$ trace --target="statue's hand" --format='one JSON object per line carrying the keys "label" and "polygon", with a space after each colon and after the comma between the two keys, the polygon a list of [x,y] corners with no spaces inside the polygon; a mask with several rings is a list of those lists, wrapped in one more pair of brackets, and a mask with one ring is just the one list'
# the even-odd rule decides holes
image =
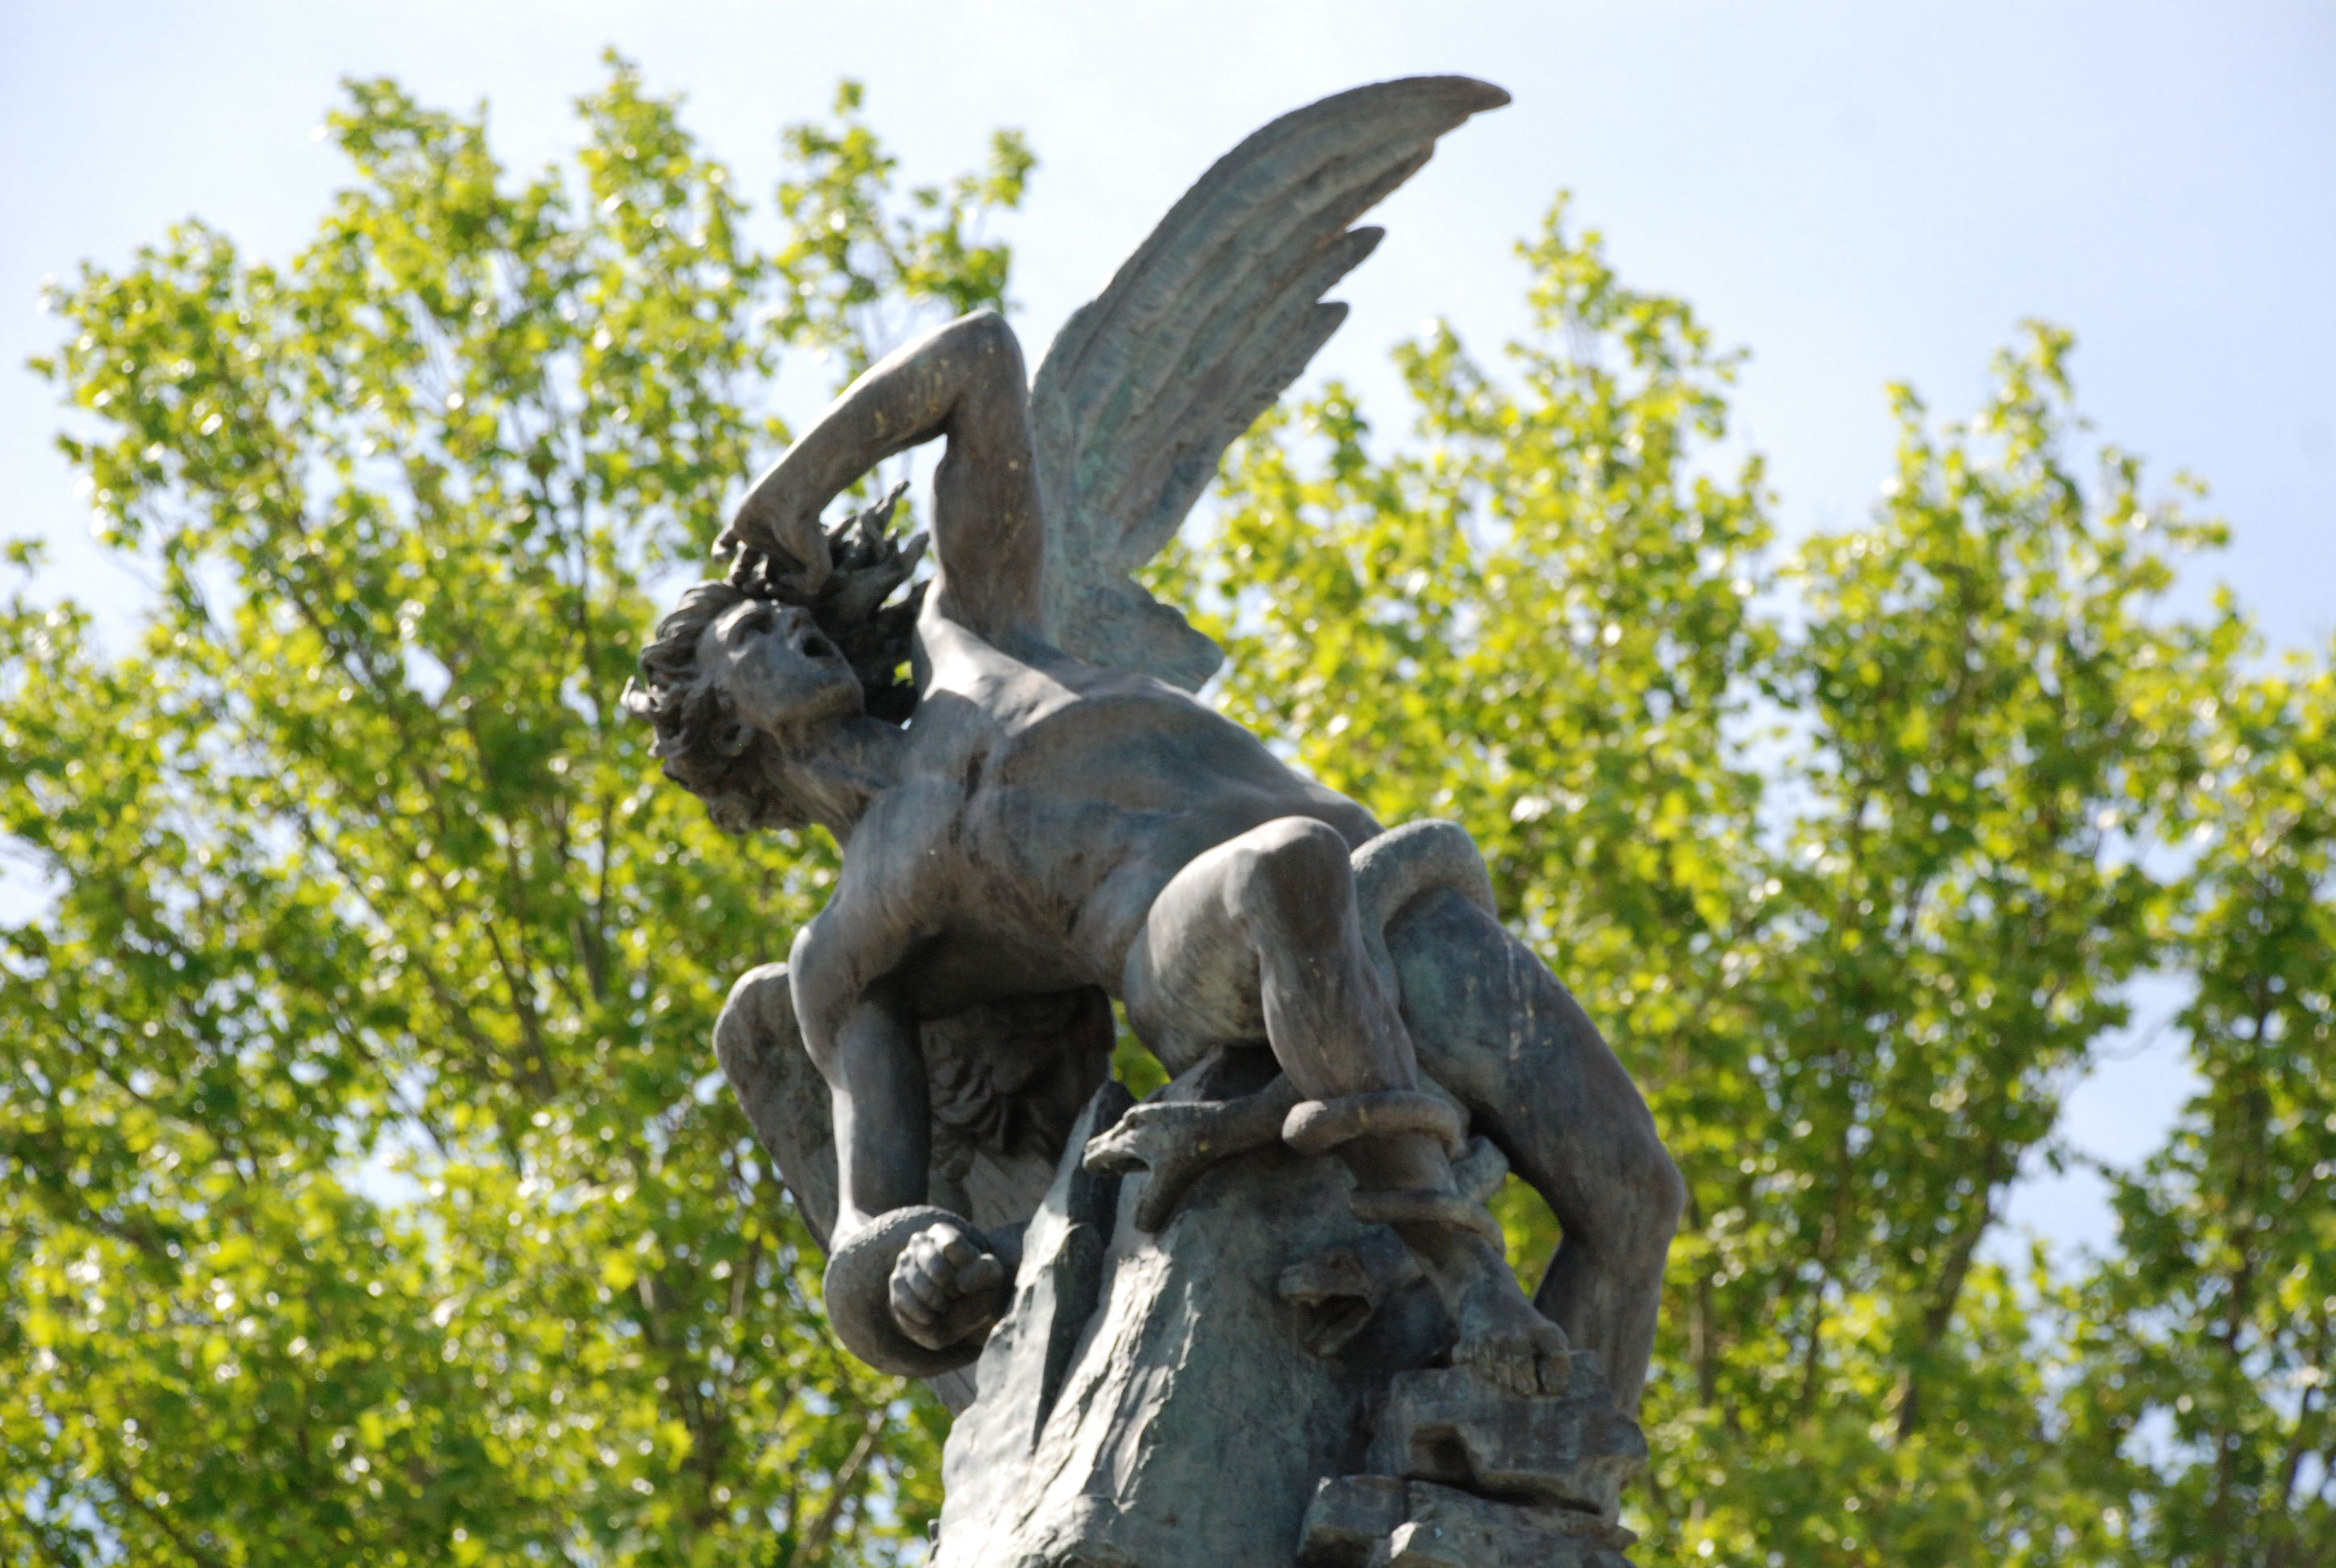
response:
{"label": "statue's hand", "polygon": [[915,1235],[900,1253],[891,1275],[890,1298],[893,1316],[905,1334],[929,1349],[943,1349],[988,1328],[1004,1314],[1012,1284],[1004,1261],[982,1244],[974,1232],[952,1222],[935,1222]]}
{"label": "statue's hand", "polygon": [[732,559],[731,581],[752,591],[767,591],[772,587],[783,587],[798,599],[817,592],[831,573],[831,552],[820,517],[822,503],[804,504],[757,492],[715,540],[714,557]]}

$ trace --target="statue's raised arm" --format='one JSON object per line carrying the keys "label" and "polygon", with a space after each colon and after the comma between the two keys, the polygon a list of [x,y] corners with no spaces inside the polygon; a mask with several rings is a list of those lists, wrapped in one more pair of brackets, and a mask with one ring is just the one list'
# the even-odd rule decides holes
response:
{"label": "statue's raised arm", "polygon": [[1040,494],[1032,460],[1028,405],[1019,345],[1001,317],[986,309],[952,321],[901,346],[856,379],[752,488],[718,546],[764,552],[793,572],[798,593],[819,592],[832,564],[819,515],[829,501],[886,459],[933,438],[946,439],[947,451],[935,476],[933,539],[938,566],[928,599],[932,609],[1003,648],[1020,648],[1041,636],[1040,589],[1046,545]]}
{"label": "statue's raised arm", "polygon": [[978,312],[906,344],[856,380],[752,488],[718,546],[766,555],[794,599],[819,594],[830,570],[821,509],[884,459],[938,436],[950,443],[935,482],[933,609],[1005,647],[1040,636],[1076,656],[1197,688],[1222,662],[1220,650],[1131,577],[1170,541],[1214,472],[1223,453],[1294,381],[1348,312],[1321,296],[1374,250],[1384,230],[1348,226],[1427,162],[1438,137],[1509,95],[1473,78],[1439,75],[1381,83],[1337,94],[1272,122],[1224,155],[1183,197],[1097,297],[1070,316],[1023,396],[1019,348],[1000,317]]}

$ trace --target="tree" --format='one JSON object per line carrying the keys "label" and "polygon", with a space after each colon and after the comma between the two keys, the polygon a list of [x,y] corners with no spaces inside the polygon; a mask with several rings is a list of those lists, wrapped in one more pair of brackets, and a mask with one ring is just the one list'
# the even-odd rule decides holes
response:
{"label": "tree", "polygon": [[[1209,600],[1231,654],[1226,705],[1386,818],[1458,816],[1487,850],[1504,911],[1575,989],[1641,1080],[1692,1188],[1647,1411],[1656,1459],[1642,1502],[1662,1550],[1725,1562],[1809,1564],[2303,1561],[2329,1548],[2331,1430],[2320,1389],[2331,1310],[2326,1267],[2329,989],[2328,666],[2307,661],[2264,687],[2245,674],[2251,636],[2233,606],[2194,623],[2164,609],[2178,560],[2224,534],[2146,491],[2138,460],[2088,443],[2071,404],[2067,334],[2031,326],[1978,416],[1942,429],[1903,388],[1897,473],[1869,525],[1774,550],[1759,463],[1710,472],[1732,365],[1683,303],[1624,287],[1558,209],[1530,247],[1537,336],[1512,350],[1513,387],[1473,362],[1447,329],[1400,351],[1414,402],[1414,443],[1382,454],[1342,388],[1255,431],[1225,472],[1221,531],[1161,572],[1161,591]],[[2150,968],[2196,971],[2201,997],[2181,1020],[2210,1086],[2170,1148],[2122,1191],[2123,1248],[2081,1281],[2016,1273],[1985,1249],[2022,1166],[2049,1158],[2061,1094],[2127,1019],[2124,984]],[[1522,1257],[1546,1253],[1551,1222],[1514,1191],[1507,1215]],[[2149,1456],[2151,1412],[2177,1420],[2174,1452]],[[2187,872],[2163,850],[2183,840],[2209,849]]]}
{"label": "tree", "polygon": [[5,618],[6,831],[57,881],[55,907],[5,936],[0,1181],[10,1290],[0,1320],[0,1536],[10,1562],[772,1562],[807,1563],[920,1534],[935,1501],[935,1413],[833,1349],[816,1320],[815,1261],[709,1069],[711,1018],[735,972],[782,952],[834,864],[823,844],[727,842],[668,786],[618,700],[652,612],[648,584],[704,559],[736,478],[786,435],[765,405],[782,353],[855,346],[868,299],[932,313],[1002,301],[1007,255],[973,232],[971,206],[1016,204],[1029,158],[1001,134],[985,174],[888,206],[893,168],[843,90],[836,127],[798,129],[777,251],[754,248],[729,177],[623,63],[580,107],[587,138],[576,169],[512,183],[491,159],[482,122],[423,109],[388,83],[355,83],[332,130],[357,171],[313,246],[283,268],[248,261],[199,225],[51,298],[73,336],[45,369],[93,419],[64,449],[90,477],[109,543],[155,575],[156,602],[136,648],[108,657],[78,609],[14,600]]}
{"label": "tree", "polygon": [[[984,172],[907,197],[847,85],[832,124],[791,131],[776,245],[758,249],[729,179],[621,63],[591,99],[579,169],[511,185],[479,125],[364,83],[334,125],[360,180],[289,267],[256,266],[200,228],[56,296],[71,340],[45,367],[85,414],[73,441],[114,547],[154,574],[157,602],[136,649],[107,653],[78,610],[12,600],[0,685],[7,832],[59,889],[54,909],[0,938],[0,1556],[12,1563],[805,1563],[910,1554],[937,1498],[938,1408],[829,1347],[804,1239],[709,1068],[710,1018],[730,978],[780,950],[835,868],[818,834],[722,839],[614,706],[664,579],[699,562],[736,482],[786,435],[769,404],[783,355],[825,350],[848,375],[912,320],[1005,299],[1010,255],[977,234],[977,210],[1017,204],[1030,155],[1001,133]],[[1341,386],[1265,419],[1226,463],[1212,518],[1154,574],[1233,654],[1215,700],[1385,818],[1455,816],[1484,845],[1505,914],[1576,989],[1645,1084],[1693,1190],[1647,1413],[1657,1461],[1636,1502],[1653,1556],[1753,1563],[2304,1563],[2329,1548],[2336,1005],[2336,658],[2266,670],[2236,608],[2184,619],[2162,602],[2182,558],[2221,538],[2075,417],[2065,334],[2031,327],[1975,418],[1943,426],[1903,391],[1896,481],[1867,526],[1779,548],[1759,463],[1717,468],[1733,364],[1683,302],[1629,288],[1558,209],[1528,248],[1536,332],[1495,372],[1444,329],[1401,350],[1414,431],[1387,443]],[[2118,1183],[2119,1248],[2073,1271],[2006,1261],[2003,1193],[2053,1143],[2059,1095],[2125,1022],[2124,985],[2152,969],[2195,976],[2183,1029],[2205,1086],[2165,1152]],[[1546,1249],[1552,1222],[1518,1188],[1502,1201],[1519,1258]]]}
{"label": "tree", "polygon": [[2336,1167],[2336,680],[2328,666],[2301,661],[2206,696],[2216,722],[2198,790],[2172,825],[2190,828],[2199,858],[2183,884],[2173,931],[2197,989],[2181,1018],[2203,1086],[2166,1145],[2136,1173],[2114,1174],[2123,1251],[2102,1263],[2067,1302],[2078,1375],[2068,1401],[2078,1448],[2103,1497],[2106,1561],[2285,1567],[2322,1560],[2336,1539],[2328,1378],[2336,1325],[2336,1209],[2328,1199]]}

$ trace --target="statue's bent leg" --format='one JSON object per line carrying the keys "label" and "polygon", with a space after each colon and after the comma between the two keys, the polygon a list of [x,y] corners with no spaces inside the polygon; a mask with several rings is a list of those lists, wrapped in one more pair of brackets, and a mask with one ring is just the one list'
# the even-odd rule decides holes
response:
{"label": "statue's bent leg", "polygon": [[[1394,998],[1372,964],[1361,930],[1348,847],[1337,832],[1312,819],[1285,817],[1219,845],[1189,863],[1157,897],[1126,959],[1122,991],[1137,1033],[1172,1065],[1215,1046],[1265,1040],[1295,1087],[1312,1101],[1337,1102],[1419,1088],[1418,1066]],[[1375,1198],[1450,1301],[1462,1335],[1455,1353],[1501,1383],[1531,1393],[1550,1375],[1563,1337],[1523,1299],[1494,1241],[1448,1220],[1455,1187],[1445,1143],[1432,1131],[1368,1132],[1337,1144],[1365,1200]]]}
{"label": "statue's bent leg", "polygon": [[1404,1012],[1424,1071],[1466,1105],[1517,1174],[1543,1196],[1563,1229],[1563,1239],[1534,1300],[1578,1347],[1598,1351],[1620,1406],[1634,1410],[1654,1338],[1666,1254],[1685,1200],[1684,1183],[1660,1140],[1651,1115],[1626,1070],[1562,984],[1491,917],[1452,891],[1436,890],[1412,901],[1388,923],[1386,940],[1400,979]]}
{"label": "statue's bent leg", "polygon": [[1155,899],[1124,965],[1125,1000],[1136,1029],[1173,1066],[1195,1060],[1214,1046],[1265,1043],[1303,1095],[1322,1098],[1416,1085],[1416,1066],[1395,1000],[1368,962],[1356,909],[1346,843],[1333,829],[1310,818],[1273,821],[1204,852],[1185,867]]}

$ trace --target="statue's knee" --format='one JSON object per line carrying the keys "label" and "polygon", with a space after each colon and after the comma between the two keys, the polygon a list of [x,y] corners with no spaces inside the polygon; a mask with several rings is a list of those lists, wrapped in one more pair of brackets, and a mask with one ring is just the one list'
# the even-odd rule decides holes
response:
{"label": "statue's knee", "polygon": [[1312,819],[1290,817],[1266,823],[1238,840],[1242,870],[1237,898],[1243,914],[1252,920],[1262,918],[1278,926],[1305,929],[1333,928],[1346,918],[1355,898],[1348,853],[1344,839],[1329,825]]}
{"label": "statue's knee", "polygon": [[716,1020],[714,1035],[718,1061],[734,1083],[752,1069],[753,1058],[770,1050],[801,1049],[801,1034],[794,1013],[790,987],[790,971],[786,963],[766,963],[747,971],[734,985]]}

